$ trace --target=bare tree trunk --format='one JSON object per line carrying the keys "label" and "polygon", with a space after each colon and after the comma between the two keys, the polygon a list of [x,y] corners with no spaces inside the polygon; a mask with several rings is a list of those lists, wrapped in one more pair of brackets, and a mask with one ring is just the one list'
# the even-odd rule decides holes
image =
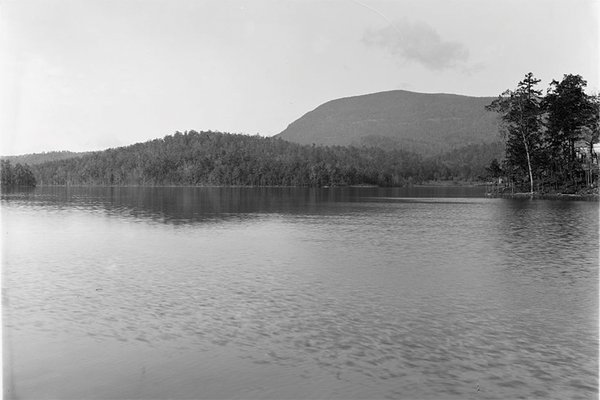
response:
{"label": "bare tree trunk", "polygon": [[[524,113],[523,106],[521,102],[519,102],[519,106],[521,123],[521,127],[520,131],[522,140],[525,148],[528,167],[529,176],[530,182],[530,194],[532,198],[533,196],[534,188],[532,171],[530,155],[529,147],[527,141],[528,136],[529,138],[529,130],[527,125],[525,120],[524,122]],[[526,132],[522,131],[524,125]],[[530,95],[528,92],[528,99],[529,101]]]}
{"label": "bare tree trunk", "polygon": [[533,195],[534,189],[532,170],[530,156],[529,147],[528,145],[524,134],[522,134],[522,138],[524,145],[527,159],[529,176],[530,182],[530,194]]}

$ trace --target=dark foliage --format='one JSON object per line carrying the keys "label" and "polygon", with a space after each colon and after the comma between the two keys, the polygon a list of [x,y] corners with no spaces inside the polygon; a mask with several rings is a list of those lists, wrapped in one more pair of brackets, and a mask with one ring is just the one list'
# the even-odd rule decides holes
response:
{"label": "dark foliage", "polygon": [[[454,155],[425,160],[421,156],[402,150],[385,150],[373,147],[312,146],[295,144],[282,139],[213,132],[180,132],[144,143],[93,153],[80,157],[48,162],[34,166],[34,172],[39,183],[46,185],[227,185],[254,186],[332,186],[362,184],[385,186],[400,186],[432,179],[477,179],[493,157],[485,158],[482,148],[475,146],[461,159]],[[476,169],[470,164],[474,158],[478,159]]]}
{"label": "dark foliage", "polygon": [[[536,187],[539,190],[573,190],[594,185],[597,178],[597,156],[593,150],[593,144],[598,142],[600,101],[598,97],[587,95],[584,91],[587,82],[579,75],[564,75],[562,82],[552,81],[545,97],[534,87],[539,81],[529,72],[514,91],[507,90],[486,108],[499,113],[502,121],[506,140],[506,150],[502,171],[511,183],[523,190],[526,180],[532,193]],[[490,170],[497,170],[493,165]]]}
{"label": "dark foliage", "polygon": [[323,147],[298,145],[280,139],[212,132],[200,132],[190,131],[135,145],[93,153],[80,157],[44,163],[33,167],[40,184],[125,185],[238,185],[261,186],[314,186],[360,184],[374,184],[386,186],[403,185],[414,178],[419,179],[421,172],[420,157],[411,153],[399,151],[388,152],[374,148],[364,149],[340,147]]}
{"label": "dark foliage", "polygon": [[2,160],[0,163],[1,185],[4,186],[36,186],[36,180],[33,173],[27,164],[21,165],[23,164],[17,163],[14,167],[9,160]]}
{"label": "dark foliage", "polygon": [[473,144],[458,148],[438,156],[430,158],[424,163],[423,168],[431,172],[428,176],[428,180],[451,180],[466,181],[487,180],[491,178],[488,173],[487,168],[492,160],[503,157],[505,147],[503,143],[498,142],[487,144]]}
{"label": "dark foliage", "polygon": [[490,163],[488,167],[486,167],[486,172],[488,177],[494,178],[498,178],[502,176],[503,175],[503,171],[499,162],[495,157]]}
{"label": "dark foliage", "polygon": [[89,152],[81,152],[59,151],[49,151],[51,152],[36,153],[12,156],[2,156],[1,159],[3,160],[7,160],[14,164],[16,163],[27,164],[31,166],[34,165],[39,164],[50,161],[54,161],[77,157],[89,154]]}
{"label": "dark foliage", "polygon": [[508,90],[503,93],[485,109],[499,113],[506,140],[506,159],[509,164],[520,170],[527,171],[530,185],[530,193],[534,190],[534,174],[536,155],[541,153],[542,144],[541,139],[542,116],[543,112],[541,92],[534,87],[540,82],[531,72],[526,74],[524,79],[518,83],[517,89],[513,91]]}
{"label": "dark foliage", "polygon": [[546,137],[548,155],[551,160],[549,171],[551,175],[562,181],[571,181],[575,184],[577,179],[582,173],[582,165],[577,159],[577,147],[591,147],[598,138],[598,106],[597,97],[589,96],[584,92],[587,82],[579,75],[564,75],[563,80],[559,82],[554,79],[551,83],[544,101],[544,105],[548,115]]}

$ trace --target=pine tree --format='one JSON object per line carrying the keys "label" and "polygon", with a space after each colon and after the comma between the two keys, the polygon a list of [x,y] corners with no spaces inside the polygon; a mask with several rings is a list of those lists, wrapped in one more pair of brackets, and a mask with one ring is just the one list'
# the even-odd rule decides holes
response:
{"label": "pine tree", "polygon": [[[548,116],[547,124],[548,128],[547,139],[552,157],[558,164],[559,173],[573,180],[579,165],[576,161],[575,143],[582,139],[589,139],[590,147],[597,132],[598,109],[596,100],[593,96],[589,96],[584,92],[587,82],[579,75],[568,74],[559,82],[553,79],[543,104]],[[586,130],[591,129],[591,134]]]}
{"label": "pine tree", "polygon": [[530,193],[534,192],[533,162],[541,148],[542,138],[542,117],[543,113],[541,91],[534,88],[540,82],[530,71],[518,85],[515,91],[507,90],[485,108],[488,110],[498,112],[500,116],[506,137],[506,158],[511,165],[527,173],[530,185]]}

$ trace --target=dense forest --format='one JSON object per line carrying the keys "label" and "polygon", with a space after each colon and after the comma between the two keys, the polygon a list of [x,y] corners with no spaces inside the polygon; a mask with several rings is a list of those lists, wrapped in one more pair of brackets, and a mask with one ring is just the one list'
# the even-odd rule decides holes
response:
{"label": "dense forest", "polygon": [[493,143],[471,144],[463,147],[457,148],[437,156],[427,158],[423,161],[429,174],[425,177],[426,180],[445,181],[460,181],[464,182],[483,181],[493,180],[494,174],[490,173],[489,166],[492,160],[500,158],[504,155],[505,145],[499,141]]}
{"label": "dense forest", "polygon": [[30,165],[18,163],[13,166],[11,162],[7,160],[1,160],[0,165],[1,185],[5,187],[10,186],[36,186],[36,180],[34,175],[29,166]]}
{"label": "dense forest", "polygon": [[499,113],[502,123],[502,129],[505,138],[506,150],[503,161],[493,160],[488,169],[490,175],[504,179],[510,188],[532,193],[537,192],[558,191],[564,193],[591,190],[597,193],[598,169],[598,155],[593,146],[598,143],[600,130],[600,95],[589,95],[584,92],[587,82],[579,75],[565,75],[561,81],[553,80],[547,90],[545,97],[537,86],[541,80],[535,78],[532,73],[527,73],[515,90],[507,90],[489,105],[486,109]]}
{"label": "dense forest", "polygon": [[432,158],[425,159],[420,155],[400,150],[385,150],[373,147],[316,146],[295,144],[282,139],[215,132],[203,132],[189,131],[142,143],[88,154],[78,157],[42,163],[31,167],[38,183],[42,185],[213,185],[268,186],[331,186],[365,184],[385,186],[400,186],[432,180],[448,179],[477,180],[482,178],[491,159],[502,151],[500,145],[476,145]]}
{"label": "dense forest", "polygon": [[60,151],[51,151],[49,152],[35,153],[29,154],[10,156],[4,156],[0,157],[0,159],[9,161],[14,164],[17,163],[26,164],[30,166],[50,161],[62,160],[82,156],[91,153],[89,152],[82,152]]}

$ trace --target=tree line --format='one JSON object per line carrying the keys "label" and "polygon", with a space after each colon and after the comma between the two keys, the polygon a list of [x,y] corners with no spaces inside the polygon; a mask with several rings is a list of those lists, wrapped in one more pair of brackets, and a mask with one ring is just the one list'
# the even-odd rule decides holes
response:
{"label": "tree line", "polygon": [[566,74],[561,81],[553,80],[547,89],[545,97],[537,86],[540,81],[530,71],[518,84],[516,89],[506,91],[485,108],[500,114],[506,149],[503,162],[494,159],[488,168],[488,174],[499,177],[504,176],[508,181],[529,192],[554,190],[567,191],[574,191],[597,185],[598,169],[598,159],[592,146],[599,140],[600,95],[587,95],[584,90],[588,83],[579,75]]}
{"label": "tree line", "polygon": [[387,150],[374,147],[315,146],[295,144],[282,139],[207,131],[197,132],[192,130],[129,146],[91,153],[79,157],[42,163],[31,167],[38,183],[44,185],[228,185],[251,186],[332,186],[365,184],[384,186],[402,186],[425,181],[445,179],[480,180],[493,155],[499,154],[499,145],[473,145],[464,149],[462,157],[456,155],[462,151],[456,149],[454,154],[426,158],[414,153],[397,149]]}
{"label": "tree line", "polygon": [[48,151],[50,152],[35,153],[11,156],[4,156],[0,157],[3,160],[7,160],[13,163],[17,163],[26,164],[30,166],[50,161],[53,161],[78,157],[91,153],[92,152],[82,152],[60,151]]}
{"label": "tree line", "polygon": [[17,163],[13,166],[11,162],[7,160],[0,160],[0,166],[1,186],[36,186],[36,179],[28,164]]}
{"label": "tree line", "polygon": [[514,90],[507,90],[485,108],[500,114],[504,143],[470,144],[446,153],[427,157],[401,149],[383,149],[379,147],[356,147],[301,145],[278,139],[208,131],[204,132],[188,131],[129,146],[84,154],[76,157],[54,159],[31,166],[18,163],[13,166],[9,160],[2,160],[2,185],[218,185],[261,186],[331,186],[365,184],[384,186],[400,186],[429,181],[449,180],[478,181],[502,177],[514,185],[529,190],[572,190],[597,184],[598,165],[593,146],[598,141],[599,129],[600,97],[588,95],[584,92],[587,82],[580,75],[565,75],[561,81],[552,81],[544,96],[537,86],[540,81],[529,72]]}

